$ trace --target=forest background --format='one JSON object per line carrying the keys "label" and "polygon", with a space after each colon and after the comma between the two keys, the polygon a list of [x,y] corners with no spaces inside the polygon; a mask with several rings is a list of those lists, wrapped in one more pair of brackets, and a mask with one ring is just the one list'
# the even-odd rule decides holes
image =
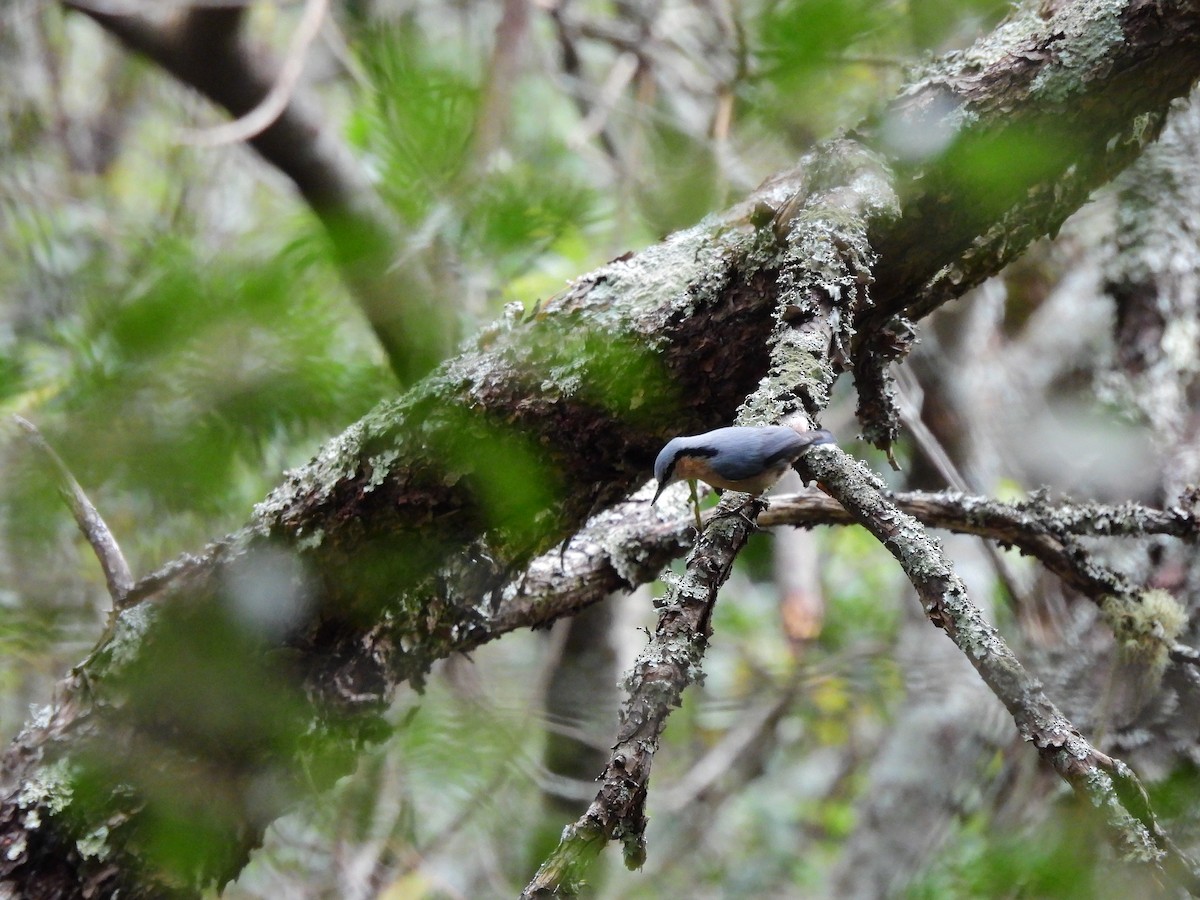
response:
{"label": "forest background", "polygon": [[[17,895],[297,897],[481,897],[579,888],[597,897],[1123,897],[1196,892],[1198,687],[1196,530],[1200,120],[1189,97],[1200,70],[1200,16],[1192,3],[953,0],[575,0],[150,3],[14,1],[0,9],[0,459],[0,730],[5,740],[0,877]],[[802,475],[749,527],[718,517],[697,540],[681,487],[651,511],[645,486],[657,447],[678,433],[799,413],[838,434],[840,451],[814,451]]]}

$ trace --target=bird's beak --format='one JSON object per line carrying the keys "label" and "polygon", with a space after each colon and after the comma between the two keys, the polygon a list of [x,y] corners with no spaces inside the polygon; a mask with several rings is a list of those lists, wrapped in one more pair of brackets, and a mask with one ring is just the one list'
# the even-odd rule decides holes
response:
{"label": "bird's beak", "polygon": [[666,485],[667,484],[659,482],[657,490],[651,502],[653,506],[657,501],[665,489]]}

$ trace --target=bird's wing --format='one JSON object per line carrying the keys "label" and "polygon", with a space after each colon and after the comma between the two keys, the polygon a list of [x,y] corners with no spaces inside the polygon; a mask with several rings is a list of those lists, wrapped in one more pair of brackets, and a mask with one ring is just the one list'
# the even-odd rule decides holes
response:
{"label": "bird's wing", "polygon": [[760,429],[763,431],[761,448],[763,454],[765,467],[773,466],[785,461],[791,462],[798,458],[810,442],[788,426],[779,426]]}
{"label": "bird's wing", "polygon": [[777,466],[782,462],[789,461],[798,457],[807,442],[789,427],[747,427],[739,429],[744,452],[735,454],[722,454],[720,473],[727,481],[740,481],[758,477],[767,469]]}

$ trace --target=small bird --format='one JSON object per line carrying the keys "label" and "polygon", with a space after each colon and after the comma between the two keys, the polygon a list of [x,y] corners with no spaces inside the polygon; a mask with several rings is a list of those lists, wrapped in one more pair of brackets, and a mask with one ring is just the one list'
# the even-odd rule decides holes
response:
{"label": "small bird", "polygon": [[699,479],[720,490],[725,489],[759,495],[773,486],[806,451],[816,445],[836,442],[827,430],[799,431],[787,426],[739,426],[722,428],[698,435],[677,437],[668,442],[658,454],[654,469],[658,487],[652,503],[656,502],[665,488],[676,481]]}

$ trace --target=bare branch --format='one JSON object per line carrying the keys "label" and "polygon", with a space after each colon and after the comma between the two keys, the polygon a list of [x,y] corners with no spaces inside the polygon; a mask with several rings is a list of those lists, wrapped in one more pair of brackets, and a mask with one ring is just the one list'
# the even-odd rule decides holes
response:
{"label": "bare branch", "polygon": [[500,20],[496,27],[492,54],[484,82],[484,94],[477,117],[472,152],[477,165],[485,165],[493,152],[501,146],[507,128],[514,90],[524,59],[530,24],[530,0],[503,0]]}
{"label": "bare branch", "polygon": [[403,385],[423,377],[453,347],[455,323],[438,302],[438,294],[419,260],[404,258],[398,226],[353,154],[310,101],[294,88],[304,54],[298,47],[319,25],[327,0],[310,0],[290,52],[282,73],[272,65],[269,54],[249,46],[240,33],[245,11],[241,6],[198,7],[167,18],[129,11],[116,12],[83,0],[62,0],[64,6],[88,16],[132,51],[145,56],[183,84],[193,88],[236,118],[251,117],[255,126],[272,114],[262,128],[246,129],[249,145],[290,179],[324,227],[342,275],[388,355],[392,367]]}
{"label": "bare branch", "polygon": [[30,443],[42,453],[56,477],[59,491],[67,502],[79,528],[91,546],[103,571],[114,609],[121,609],[135,580],[113,534],[65,463],[33,424],[19,415],[13,415],[12,419],[25,433]]}
{"label": "bare branch", "polygon": [[185,130],[180,137],[180,142],[203,147],[212,147],[245,141],[259,134],[276,121],[288,106],[301,76],[309,47],[318,34],[329,9],[329,0],[305,0],[305,6],[274,84],[256,107],[241,116],[221,125],[201,130]]}

